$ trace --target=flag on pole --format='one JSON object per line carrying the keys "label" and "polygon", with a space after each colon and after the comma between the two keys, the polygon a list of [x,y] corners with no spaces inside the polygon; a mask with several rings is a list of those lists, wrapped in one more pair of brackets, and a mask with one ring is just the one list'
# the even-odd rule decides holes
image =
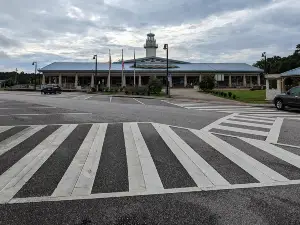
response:
{"label": "flag on pole", "polygon": [[125,87],[126,85],[126,77],[125,79],[123,71],[124,69],[124,65],[123,52],[123,48],[122,51],[122,87]]}
{"label": "flag on pole", "polygon": [[135,48],[134,50],[134,69],[136,66],[136,61],[135,52]]}
{"label": "flag on pole", "polygon": [[110,91],[110,87],[111,81],[110,82],[111,79],[110,78],[111,64],[112,63],[110,49],[109,50],[109,72],[107,82],[107,86],[109,89]]}
{"label": "flag on pole", "polygon": [[124,70],[124,65],[123,52],[123,48],[122,50],[122,70]]}
{"label": "flag on pole", "polygon": [[112,63],[110,50],[109,48],[109,71],[111,68],[111,63]]}
{"label": "flag on pole", "polygon": [[134,86],[136,86],[136,80],[135,73],[136,63],[135,50],[134,48]]}

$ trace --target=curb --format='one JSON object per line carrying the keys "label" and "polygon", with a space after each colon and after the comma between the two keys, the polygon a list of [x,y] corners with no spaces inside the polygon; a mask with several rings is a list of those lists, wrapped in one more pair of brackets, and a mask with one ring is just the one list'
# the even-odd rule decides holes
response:
{"label": "curb", "polygon": [[162,100],[167,99],[169,98],[159,97],[160,96],[156,97],[150,96],[134,95],[109,95],[113,97],[128,98],[134,98],[149,99],[157,99]]}

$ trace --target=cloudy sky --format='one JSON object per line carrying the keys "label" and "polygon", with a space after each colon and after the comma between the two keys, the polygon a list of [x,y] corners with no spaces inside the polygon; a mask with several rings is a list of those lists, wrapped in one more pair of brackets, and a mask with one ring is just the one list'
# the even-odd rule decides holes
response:
{"label": "cloudy sky", "polygon": [[21,70],[28,72],[33,71],[32,61],[38,61],[38,67],[42,67],[54,61],[92,61],[93,54],[98,54],[99,61],[108,62],[108,49],[111,49],[113,61],[120,59],[122,47],[124,51],[124,59],[133,58],[133,50],[135,47],[137,57],[145,57],[145,51],[143,47],[147,34],[150,30],[155,33],[158,45],[157,56],[164,56],[163,44],[168,42],[170,58],[194,62],[245,62],[251,64],[259,59],[262,52],[266,51],[269,55],[289,55],[300,42],[300,0],[294,0],[50,0],[0,0],[0,71]]}

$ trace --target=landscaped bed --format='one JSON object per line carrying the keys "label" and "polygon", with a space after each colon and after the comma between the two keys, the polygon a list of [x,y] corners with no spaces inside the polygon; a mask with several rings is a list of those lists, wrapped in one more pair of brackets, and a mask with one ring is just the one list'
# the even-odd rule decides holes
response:
{"label": "landscaped bed", "polygon": [[[233,99],[234,100],[247,103],[259,104],[263,104],[267,102],[265,101],[266,95],[266,90],[253,90],[255,91],[247,90],[228,90],[224,89],[226,90],[213,90],[212,93],[213,94],[220,97]],[[229,97],[229,93],[231,92],[232,93],[231,96],[235,96],[235,98]],[[222,93],[223,91],[223,95]]]}

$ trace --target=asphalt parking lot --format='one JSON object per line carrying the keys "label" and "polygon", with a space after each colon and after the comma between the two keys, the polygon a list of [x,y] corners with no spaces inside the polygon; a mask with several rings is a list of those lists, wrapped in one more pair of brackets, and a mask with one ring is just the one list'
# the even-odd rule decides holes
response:
{"label": "asphalt parking lot", "polygon": [[[0,94],[0,224],[69,224],[73,225],[94,224],[120,225],[169,224],[229,224],[279,224],[299,224],[300,219],[296,213],[300,210],[299,186],[300,178],[300,165],[297,159],[300,155],[299,134],[297,130],[300,124],[299,115],[289,112],[283,113],[273,109],[216,105],[204,103],[185,103],[173,101],[169,103],[158,99],[137,99],[71,93],[67,96],[59,95],[39,95],[30,92],[28,95]],[[279,139],[277,144],[266,142],[270,137]],[[211,129],[220,133],[212,136]],[[244,133],[251,135],[251,139],[246,139]],[[255,139],[254,134],[264,137]],[[278,120],[283,122],[278,129]],[[235,130],[235,135],[226,132]]]}

